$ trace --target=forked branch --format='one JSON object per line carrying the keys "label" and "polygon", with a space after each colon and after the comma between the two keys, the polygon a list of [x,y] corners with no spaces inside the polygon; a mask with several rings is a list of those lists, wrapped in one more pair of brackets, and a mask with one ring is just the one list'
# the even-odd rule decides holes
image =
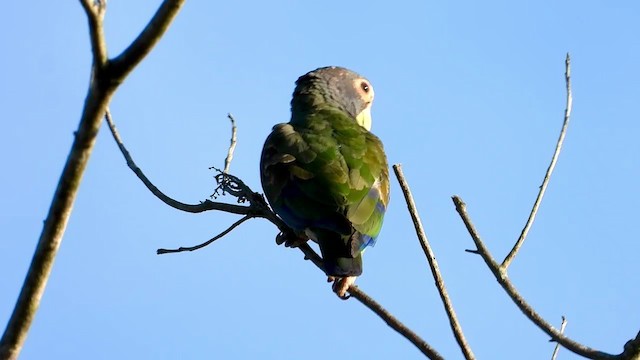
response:
{"label": "forked branch", "polygon": [[507,274],[507,268],[520,249],[534,220],[550,178],[561,150],[569,121],[573,101],[571,93],[571,63],[568,53],[565,63],[565,79],[567,91],[567,102],[564,114],[564,120],[556,148],[546,173],[541,187],[526,224],[513,248],[501,264],[497,263],[485,245],[467,213],[467,207],[460,197],[453,196],[453,202],[478,250],[471,251],[480,255],[489,269],[500,285],[511,299],[526,316],[543,331],[549,335],[551,339],[572,352],[590,359],[598,359],[602,360],[611,359],[627,360],[631,359],[640,360],[640,333],[633,339],[628,341],[624,346],[624,351],[617,355],[609,354],[586,346],[575,341],[564,335],[565,321],[559,330],[542,318],[515,288]]}
{"label": "forked branch", "polygon": [[456,208],[475,244],[477,248],[477,252],[485,262],[498,282],[509,296],[523,313],[533,322],[553,339],[566,348],[578,354],[591,359],[615,359],[614,355],[607,354],[588,347],[574,341],[561,334],[559,330],[545,320],[529,305],[512,284],[506,273],[495,260],[485,245],[470,218],[466,209],[466,205],[459,196],[453,196],[452,198]]}
{"label": "forked branch", "polygon": [[482,258],[498,282],[519,309],[535,324],[555,341],[559,343],[567,349],[577,354],[590,359],[605,360],[610,360],[614,359],[621,360],[640,359],[640,332],[635,339],[631,340],[625,344],[624,350],[621,354],[615,355],[602,352],[579,343],[569,338],[539,315],[526,301],[517,290],[508,277],[506,273],[495,260],[485,245],[470,218],[466,209],[466,205],[459,196],[453,196],[452,199],[459,214],[474,242],[477,248],[477,252]]}
{"label": "forked branch", "polygon": [[112,61],[108,60],[103,24],[106,4],[106,0],[79,0],[88,18],[90,40],[93,58],[90,83],[81,117],[74,140],[59,180],[40,236],[27,274],[13,311],[0,341],[0,359],[17,359],[19,355],[42,298],[56,255],[62,240],[84,171],[92,152],[101,122],[111,98],[128,73],[136,66],[160,39],[185,0],[165,0],[149,25],[122,56]]}
{"label": "forked branch", "polygon": [[508,277],[507,268],[519,250],[534,220],[561,148],[566,132],[572,106],[572,99],[570,77],[570,59],[567,53],[565,75],[567,94],[567,101],[563,125],[556,147],[555,151],[529,218],[517,242],[502,264],[498,264],[481,239],[467,212],[466,205],[459,196],[452,196],[455,207],[473,240],[477,249],[472,252],[480,255],[498,282],[516,305],[528,318],[555,341],[567,349],[577,354],[590,359],[606,360],[610,359],[629,360],[640,360],[640,332],[636,337],[625,344],[623,352],[617,355],[605,353],[589,347],[575,341],[564,335],[564,326],[559,330],[540,316],[526,301],[517,290]]}

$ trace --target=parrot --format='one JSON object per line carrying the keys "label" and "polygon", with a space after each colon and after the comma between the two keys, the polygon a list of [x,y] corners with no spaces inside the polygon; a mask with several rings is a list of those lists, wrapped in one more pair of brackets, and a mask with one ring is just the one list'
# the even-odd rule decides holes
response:
{"label": "parrot", "polygon": [[304,241],[310,239],[318,243],[323,260],[323,267],[335,293],[341,298],[346,299],[348,289],[363,272],[362,255],[367,246],[373,246],[380,231],[389,199],[389,171],[386,157],[381,140],[371,132],[371,108],[374,97],[373,87],[367,79],[352,71],[342,67],[331,66],[315,69],[298,78],[291,102],[291,118],[289,122],[275,125],[264,143],[260,163],[261,182],[266,197],[274,212]]}

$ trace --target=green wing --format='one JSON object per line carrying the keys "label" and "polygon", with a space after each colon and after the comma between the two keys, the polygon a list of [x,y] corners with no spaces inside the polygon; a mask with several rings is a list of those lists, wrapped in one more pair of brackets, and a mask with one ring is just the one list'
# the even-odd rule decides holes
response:
{"label": "green wing", "polygon": [[341,111],[328,108],[312,112],[303,117],[304,121],[276,125],[264,146],[261,162],[261,178],[266,195],[275,212],[292,228],[318,241],[325,260],[325,270],[330,275],[344,276],[360,274],[362,270],[361,253],[367,245],[372,245],[380,230],[389,197],[388,168],[382,144],[377,137],[356,123]]}

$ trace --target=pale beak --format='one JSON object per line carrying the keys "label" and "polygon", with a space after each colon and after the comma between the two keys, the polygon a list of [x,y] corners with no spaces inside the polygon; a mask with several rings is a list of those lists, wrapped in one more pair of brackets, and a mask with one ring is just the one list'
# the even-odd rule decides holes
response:
{"label": "pale beak", "polygon": [[363,127],[370,132],[372,123],[371,112],[371,104],[369,104],[365,109],[356,116],[356,120],[359,125]]}

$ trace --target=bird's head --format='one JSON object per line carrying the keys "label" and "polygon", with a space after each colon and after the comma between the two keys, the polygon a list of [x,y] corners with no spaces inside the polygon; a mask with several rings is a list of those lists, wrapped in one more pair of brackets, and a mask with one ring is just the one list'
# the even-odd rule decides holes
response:
{"label": "bird's head", "polygon": [[316,69],[302,76],[297,80],[291,103],[293,113],[312,109],[319,106],[331,106],[339,109],[349,114],[356,122],[367,130],[371,130],[371,108],[374,97],[373,87],[367,79],[352,71],[345,68],[331,66]]}

